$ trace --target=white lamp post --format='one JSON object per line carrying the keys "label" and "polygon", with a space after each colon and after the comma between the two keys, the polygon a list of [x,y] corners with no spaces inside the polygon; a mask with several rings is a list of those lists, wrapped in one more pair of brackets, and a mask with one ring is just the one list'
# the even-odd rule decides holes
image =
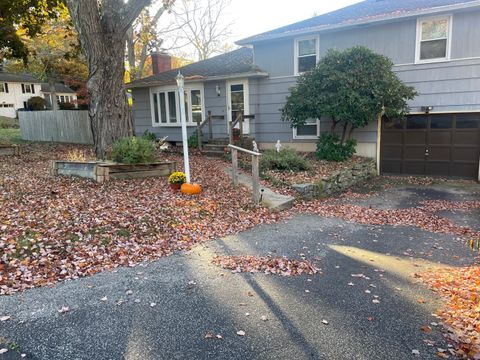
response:
{"label": "white lamp post", "polygon": [[188,142],[188,138],[186,122],[185,100],[184,89],[184,76],[179,72],[176,78],[178,88],[178,92],[180,105],[180,116],[182,131],[182,137],[184,160],[184,167],[187,183],[190,183],[190,169],[189,165]]}

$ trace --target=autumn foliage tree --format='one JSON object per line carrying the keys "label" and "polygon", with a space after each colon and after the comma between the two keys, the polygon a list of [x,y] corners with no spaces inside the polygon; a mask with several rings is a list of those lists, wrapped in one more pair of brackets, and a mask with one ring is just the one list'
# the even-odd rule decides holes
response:
{"label": "autumn foliage tree", "polygon": [[58,9],[64,0],[0,0],[0,61],[2,57],[11,57],[23,59],[26,63],[28,56],[28,49],[17,32],[18,26],[21,25],[27,35],[32,37],[41,32],[42,25],[49,19],[57,18],[58,14]]}
{"label": "autumn foliage tree", "polygon": [[[0,16],[2,28],[13,30],[18,26],[26,28],[30,37],[40,32],[42,23],[48,18],[57,16],[59,8],[66,5],[79,37],[82,51],[85,56],[89,72],[87,87],[90,98],[89,114],[91,121],[94,138],[96,154],[98,158],[104,158],[106,150],[116,139],[128,136],[133,134],[133,121],[127,98],[124,82],[125,62],[124,64],[126,34],[128,30],[143,10],[150,4],[152,0],[1,0],[0,5]],[[20,56],[18,38],[14,43],[3,40],[2,45],[10,49],[10,53]],[[172,0],[164,0],[165,5]]]}

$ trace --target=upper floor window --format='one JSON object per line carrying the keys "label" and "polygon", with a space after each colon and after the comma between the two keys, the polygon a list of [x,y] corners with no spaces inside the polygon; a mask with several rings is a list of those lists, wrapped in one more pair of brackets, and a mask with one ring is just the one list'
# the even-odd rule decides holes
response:
{"label": "upper floor window", "polygon": [[7,93],[9,92],[8,87],[8,83],[0,83],[0,92],[3,92]]}
{"label": "upper floor window", "polygon": [[428,62],[446,60],[450,59],[451,29],[451,16],[445,16],[443,17],[437,17],[433,18],[419,19],[417,25],[417,38],[416,61],[419,62]]}
{"label": "upper floor window", "polygon": [[295,39],[295,74],[300,74],[312,70],[316,65],[319,59],[319,39],[317,35],[312,37],[307,37]]}
{"label": "upper floor window", "polygon": [[21,84],[22,89],[22,93],[35,93],[35,89],[33,84]]}

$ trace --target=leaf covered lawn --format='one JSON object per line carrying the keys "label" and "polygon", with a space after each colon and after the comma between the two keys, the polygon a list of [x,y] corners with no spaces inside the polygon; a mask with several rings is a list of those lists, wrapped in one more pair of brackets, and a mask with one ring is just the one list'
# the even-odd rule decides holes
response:
{"label": "leaf covered lawn", "polygon": [[[194,244],[245,230],[261,223],[270,223],[286,215],[271,213],[267,210],[250,204],[251,195],[245,189],[234,189],[223,170],[225,163],[220,160],[203,159],[192,155],[191,162],[193,180],[201,184],[204,191],[199,197],[189,197],[179,193],[172,193],[165,178],[116,181],[100,184],[84,179],[65,177],[53,177],[49,175],[50,159],[67,159],[69,152],[80,147],[64,145],[35,145],[25,146],[21,157],[4,157],[0,161],[0,294],[9,294],[29,288],[53,284],[58,281],[78,278],[120,266],[128,266],[169,255],[178,250],[188,249]],[[177,154],[165,155],[165,160],[177,160],[179,168],[183,160]]]}

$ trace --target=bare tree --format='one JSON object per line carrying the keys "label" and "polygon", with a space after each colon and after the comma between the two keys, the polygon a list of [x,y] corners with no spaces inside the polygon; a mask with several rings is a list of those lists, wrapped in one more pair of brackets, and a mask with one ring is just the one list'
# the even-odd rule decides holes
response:
{"label": "bare tree", "polygon": [[149,9],[145,9],[128,30],[126,38],[127,56],[131,80],[143,77],[143,74],[148,56],[149,49],[160,48],[163,42],[158,30],[158,23],[163,14],[167,12],[170,4],[163,3],[151,16]]}
{"label": "bare tree", "polygon": [[201,1],[187,0],[181,0],[178,4],[178,9],[174,10],[175,14],[175,18],[179,28],[180,36],[195,48],[196,56],[197,60],[203,60],[217,53],[222,53],[228,50],[226,43],[231,32],[230,29],[234,22],[224,22],[226,11],[231,3],[231,0],[205,0]]}

